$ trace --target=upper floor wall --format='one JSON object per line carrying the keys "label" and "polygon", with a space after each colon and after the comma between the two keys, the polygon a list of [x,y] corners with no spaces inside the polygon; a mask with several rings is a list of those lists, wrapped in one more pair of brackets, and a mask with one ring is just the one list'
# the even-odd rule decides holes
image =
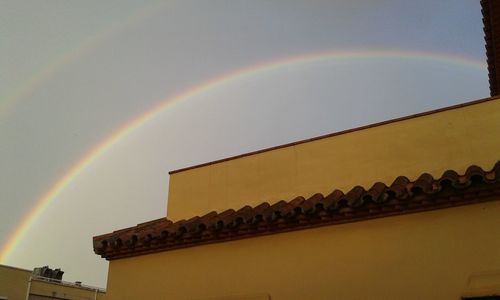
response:
{"label": "upper floor wall", "polygon": [[374,182],[380,181],[390,184],[399,174],[413,179],[425,171],[438,178],[446,169],[453,169],[460,173],[471,164],[475,164],[485,169],[491,168],[500,158],[500,98],[489,99],[365,127],[361,129],[344,132],[238,157],[182,170],[171,172],[167,217],[173,221],[205,214],[211,211],[221,211],[231,208],[236,209],[246,205],[257,205],[265,201],[272,203],[281,200],[290,200],[297,196],[308,197],[318,192],[327,194],[337,188],[346,191],[357,185],[361,185],[367,188]]}

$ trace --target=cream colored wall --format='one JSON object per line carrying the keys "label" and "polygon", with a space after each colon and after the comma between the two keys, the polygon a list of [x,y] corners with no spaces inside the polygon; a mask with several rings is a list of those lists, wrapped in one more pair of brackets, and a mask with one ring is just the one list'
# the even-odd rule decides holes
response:
{"label": "cream colored wall", "polygon": [[483,273],[481,288],[500,291],[500,241],[498,228],[500,228],[500,200],[485,203],[324,227],[170,251],[110,261],[107,296],[110,300],[141,299],[231,299],[230,295],[264,295],[262,299],[269,295],[272,300],[357,299],[416,299],[457,300],[469,290],[471,278]]}
{"label": "cream colored wall", "polygon": [[[11,300],[25,300],[28,289],[28,284],[32,272],[31,270],[21,269],[10,266],[0,265],[0,296],[4,296]],[[79,300],[95,299],[95,290],[88,289],[83,287],[74,287],[53,282],[41,281],[35,279],[31,281],[30,290],[30,294],[45,296],[57,297],[66,299]],[[105,299],[105,293],[99,292],[97,296],[99,300]]]}
{"label": "cream colored wall", "polygon": [[171,174],[168,204],[168,219],[177,220],[204,214],[213,210],[220,211],[230,208],[239,208],[245,205],[257,205],[264,201],[290,200],[299,195],[307,197],[318,192],[329,194],[335,187],[346,191],[359,184],[369,188],[375,181],[382,181],[389,184],[400,174],[413,178],[424,172],[428,172],[435,176],[439,176],[447,169],[452,169],[462,172],[471,164],[476,164],[484,168],[489,168],[500,159],[500,100],[495,100],[375,127],[288,147]]}
{"label": "cream colored wall", "polygon": [[0,265],[0,296],[6,297],[10,300],[25,300],[28,284],[29,279],[31,274],[30,270],[21,269],[3,265]]}
{"label": "cream colored wall", "polygon": [[[96,294],[95,290],[89,289],[82,287],[74,287],[61,284],[54,283],[43,281],[33,280],[31,285],[30,292],[32,294],[44,296],[49,296],[66,299],[79,300],[92,300],[96,299]],[[101,292],[97,292],[97,299],[104,299],[105,294]]]}

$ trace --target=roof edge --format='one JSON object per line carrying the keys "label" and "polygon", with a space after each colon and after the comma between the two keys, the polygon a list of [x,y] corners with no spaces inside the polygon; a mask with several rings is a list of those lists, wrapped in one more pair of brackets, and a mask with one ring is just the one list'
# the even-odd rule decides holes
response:
{"label": "roof edge", "polygon": [[308,198],[299,196],[289,201],[282,200],[275,203],[264,202],[254,207],[245,206],[237,210],[231,209],[221,212],[212,211],[200,216],[195,216],[187,220],[181,220],[174,223],[166,220],[116,231],[112,233],[92,237],[94,252],[107,260],[111,260],[209,244],[218,243],[325,226],[364,221],[372,219],[416,213],[492,201],[500,201],[500,160],[489,171],[475,165],[470,165],[462,175],[452,170],[445,171],[441,177],[435,178],[427,173],[422,173],[414,182],[403,176],[398,176],[390,186],[380,182],[375,182],[370,189],[358,185],[346,192],[335,190],[327,195],[318,193]]}
{"label": "roof edge", "polygon": [[33,271],[31,270],[22,268],[8,265],[2,264],[0,264],[0,267],[16,270],[21,271],[27,272],[31,273]]}
{"label": "roof edge", "polygon": [[173,170],[168,172],[170,175],[190,170],[224,162],[262,153],[293,146],[331,137],[350,133],[389,124],[438,113],[461,108],[495,100],[499,100],[500,96],[494,96],[490,97],[458,104],[424,112],[387,120],[366,125],[319,136],[302,140],[262,149],[241,154],[221,159],[195,165]]}

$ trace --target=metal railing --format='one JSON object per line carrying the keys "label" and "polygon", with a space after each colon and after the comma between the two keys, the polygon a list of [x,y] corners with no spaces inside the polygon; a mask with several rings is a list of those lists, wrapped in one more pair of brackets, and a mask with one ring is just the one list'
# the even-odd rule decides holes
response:
{"label": "metal railing", "polygon": [[31,279],[35,281],[41,281],[56,284],[70,287],[81,288],[87,289],[103,293],[107,292],[106,291],[106,289],[98,287],[82,284],[82,283],[78,281],[74,282],[70,282],[41,276],[31,275]]}

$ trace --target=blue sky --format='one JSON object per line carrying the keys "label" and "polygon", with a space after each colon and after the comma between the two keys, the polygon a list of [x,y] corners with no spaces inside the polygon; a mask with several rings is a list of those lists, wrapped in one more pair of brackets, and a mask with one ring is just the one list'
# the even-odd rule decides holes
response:
{"label": "blue sky", "polygon": [[4,244],[22,219],[59,178],[86,153],[125,124],[166,99],[208,80],[239,69],[296,55],[353,49],[368,52],[372,49],[433,53],[442,57],[461,57],[478,62],[476,66],[412,57],[396,57],[332,60],[287,66],[231,82],[174,105],[116,144],[87,168],[55,198],[5,263],[29,269],[47,264],[64,269],[66,280],[79,280],[89,284],[106,286],[107,263],[92,253],[91,236],[165,216],[168,187],[168,171],[178,168],[431,109],[488,97],[487,69],[479,67],[485,58],[480,6],[477,1],[461,0],[425,1],[393,0],[307,1],[49,1],[3,1],[0,13],[0,183],[0,244]]}

